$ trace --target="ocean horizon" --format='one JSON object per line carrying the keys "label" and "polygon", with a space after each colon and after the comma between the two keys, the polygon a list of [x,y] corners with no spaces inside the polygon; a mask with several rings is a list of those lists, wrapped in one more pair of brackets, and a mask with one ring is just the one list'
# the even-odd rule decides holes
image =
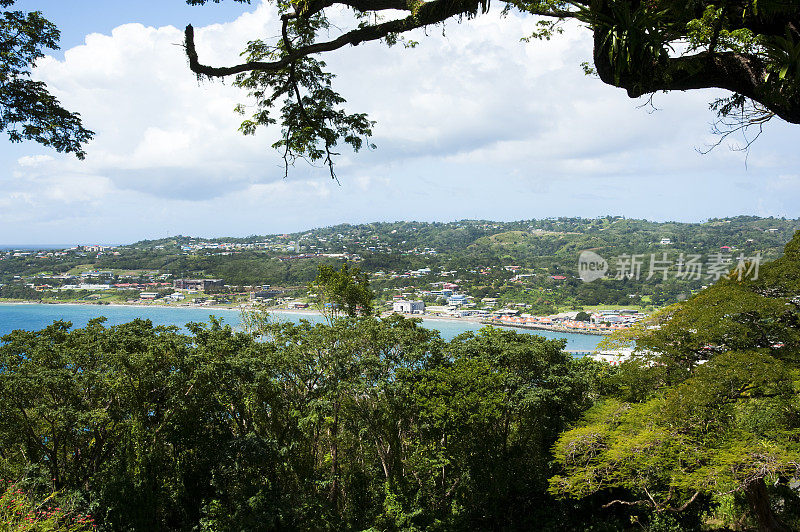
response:
{"label": "ocean horizon", "polygon": [[4,244],[0,244],[0,251],[40,251],[45,250],[49,251],[54,250],[68,249],[76,246],[78,244]]}

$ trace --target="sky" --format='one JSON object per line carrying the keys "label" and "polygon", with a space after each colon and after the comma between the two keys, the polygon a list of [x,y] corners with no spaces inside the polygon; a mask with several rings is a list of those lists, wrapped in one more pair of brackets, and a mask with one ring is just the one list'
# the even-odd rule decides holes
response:
{"label": "sky", "polygon": [[[739,214],[800,218],[800,127],[773,120],[748,153],[731,150],[742,138],[730,139],[708,154],[699,153],[713,141],[709,102],[725,93],[711,90],[656,94],[651,106],[584,74],[579,64],[591,59],[591,35],[575,25],[550,41],[525,43],[519,39],[533,31],[536,20],[520,15],[501,16],[498,9],[477,18],[413,33],[417,48],[367,43],[325,55],[349,112],[365,112],[377,123],[372,141],[378,148],[354,154],[343,148],[337,162],[338,183],[322,168],[298,162],[285,179],[280,156],[270,147],[280,134],[276,127],[245,138],[237,130],[242,117],[232,111],[238,103],[253,104],[241,90],[221,82],[199,82],[190,71],[181,46],[185,24],[193,23],[201,62],[216,65],[235,64],[248,40],[273,37],[280,32],[274,7],[255,0],[249,6],[230,1],[193,8],[180,0],[18,0],[15,9],[40,10],[62,30],[61,49],[40,60],[34,72],[68,108],[81,113],[85,126],[97,133],[83,162],[32,143],[11,144],[0,140],[0,244],[121,244],[179,234],[212,237],[291,232],[335,224],[401,220],[446,221],[465,219],[512,220],[564,216],[598,217],[608,215],[693,222]],[[347,13],[334,11],[332,35],[351,24]]]}

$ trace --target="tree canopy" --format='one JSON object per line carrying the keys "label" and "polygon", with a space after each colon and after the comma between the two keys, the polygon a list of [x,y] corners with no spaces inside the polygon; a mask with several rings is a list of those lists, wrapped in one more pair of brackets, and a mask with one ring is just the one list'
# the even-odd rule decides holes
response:
{"label": "tree canopy", "polygon": [[[583,66],[606,84],[625,89],[632,98],[664,91],[715,88],[730,90],[730,96],[713,101],[711,106],[719,115],[718,131],[723,134],[751,126],[758,126],[775,116],[791,123],[800,123],[800,10],[795,0],[702,0],[687,2],[672,0],[600,0],[578,1],[550,0],[506,0],[502,9],[535,15],[540,19],[533,35],[519,37],[551,39],[570,20],[580,21],[593,35],[593,64]],[[338,144],[349,144],[356,152],[367,142],[374,125],[363,112],[350,114],[343,109],[344,98],[331,88],[333,75],[325,70],[322,54],[376,40],[395,45],[410,30],[441,24],[450,19],[469,19],[489,11],[489,0],[306,0],[275,3],[281,20],[280,36],[270,40],[255,34],[243,54],[245,62],[223,67],[204,65],[197,53],[193,26],[185,27],[185,44],[191,70],[201,77],[235,76],[235,83],[256,99],[256,111],[241,124],[241,131],[251,135],[259,126],[280,123],[283,136],[272,146],[282,150],[287,167],[299,157],[324,161],[333,173],[333,151]],[[353,26],[330,39],[331,24],[328,12],[337,6],[354,10]],[[222,0],[186,0],[188,4],[199,5]],[[404,13],[398,18],[383,15],[390,10]]]}
{"label": "tree canopy", "polygon": [[[53,148],[60,152],[71,152],[81,159],[86,155],[82,147],[93,137],[93,132],[84,128],[78,113],[68,111],[48,90],[45,84],[31,79],[31,72],[36,60],[44,56],[44,49],[58,49],[60,31],[38,11],[27,13],[20,11],[1,11],[0,16],[0,130],[7,132],[12,143],[31,140]],[[0,0],[0,7],[6,8],[12,6],[16,0]]]}
{"label": "tree canopy", "polygon": [[[785,248],[785,256],[764,266],[757,280],[739,280],[736,274],[657,315],[636,333],[637,346],[646,348],[645,353],[622,365],[616,390],[589,412],[582,425],[561,435],[555,447],[555,459],[563,466],[563,473],[550,479],[552,492],[577,497],[604,492],[607,505],[647,506],[657,512],[679,514],[694,506],[694,514],[710,505],[728,505],[756,523],[759,530],[794,530],[798,525],[800,501],[791,481],[800,475],[800,391],[798,350],[800,325],[800,232]],[[614,488],[628,490],[624,498]]]}
{"label": "tree canopy", "polygon": [[319,311],[330,320],[342,314],[352,317],[359,315],[370,315],[373,311],[372,300],[375,296],[369,287],[368,276],[357,267],[351,267],[345,262],[338,271],[328,264],[319,264],[318,269],[318,275],[309,288],[316,293]]}
{"label": "tree canopy", "polygon": [[100,530],[189,530],[212,531],[257,530],[393,530],[578,529],[591,514],[570,512],[571,502],[558,503],[547,492],[551,447],[558,434],[591,404],[600,364],[576,360],[563,351],[564,342],[489,328],[445,342],[413,320],[396,317],[341,318],[330,324],[266,322],[252,333],[236,332],[214,320],[210,325],[190,324],[191,336],[141,320],[107,328],[99,318],[80,330],[60,321],[38,332],[15,331],[0,342],[0,479],[13,479],[32,501],[48,497],[61,508],[66,500],[76,512],[92,514]]}

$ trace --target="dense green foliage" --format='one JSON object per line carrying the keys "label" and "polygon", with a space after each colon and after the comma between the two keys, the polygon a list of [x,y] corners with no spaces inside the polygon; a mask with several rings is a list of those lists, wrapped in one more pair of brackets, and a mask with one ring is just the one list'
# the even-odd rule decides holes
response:
{"label": "dense green foliage", "polygon": [[[577,497],[601,493],[621,504],[647,507],[659,513],[674,513],[696,521],[703,511],[715,511],[727,504],[731,524],[745,516],[761,530],[795,530],[800,528],[800,495],[795,484],[800,471],[800,233],[787,245],[784,257],[765,266],[758,281],[726,279],[687,301],[664,310],[634,334],[638,346],[648,351],[622,366],[614,393],[589,412],[581,426],[563,434],[555,447],[556,458],[564,472],[551,480],[552,492]],[[611,488],[626,489],[625,497],[612,496]]]}
{"label": "dense green foliage", "polygon": [[64,508],[52,505],[57,494],[52,494],[40,500],[31,496],[29,492],[22,490],[13,482],[0,479],[0,522],[0,532],[87,532],[94,529],[93,519],[89,516],[73,513]]}
{"label": "dense green foliage", "polygon": [[[64,109],[56,98],[49,93],[45,84],[31,79],[31,71],[36,60],[44,56],[44,49],[58,49],[59,30],[38,11],[28,13],[5,10],[0,12],[0,130],[8,132],[10,141],[32,140],[61,152],[71,152],[81,159],[86,156],[82,146],[92,138],[93,132],[83,128],[79,114]],[[16,0],[1,0],[0,7],[5,8],[12,6]]]}
{"label": "dense green foliage", "polygon": [[800,456],[800,232],[779,259],[763,266],[758,280],[726,278],[684,302],[668,308],[620,341],[636,340],[643,353],[618,367],[570,358],[561,342],[489,328],[448,341],[404,318],[343,317],[324,325],[279,323],[263,315],[248,321],[247,332],[236,332],[218,322],[190,325],[190,336],[140,320],[109,328],[99,319],[78,330],[58,322],[39,332],[14,331],[0,347],[0,476],[14,479],[36,499],[56,493],[80,512],[91,513],[103,530],[491,530],[700,530],[723,527],[792,530],[800,525],[798,487]]}
{"label": "dense green foliage", "polygon": [[143,321],[105,328],[100,319],[77,331],[60,322],[38,332],[14,332],[0,349],[0,470],[5,478],[18,478],[22,487],[48,485],[78,501],[78,508],[92,513],[102,530],[396,529],[400,530],[526,528],[543,523],[568,528],[573,516],[552,510],[560,505],[546,492],[551,448],[558,434],[592,403],[600,367],[565,355],[562,342],[489,329],[448,342],[400,317],[380,321],[373,318],[335,320],[332,325],[269,323],[253,334],[237,333],[215,322],[209,326],[193,325],[190,337]]}
{"label": "dense green foliage", "polygon": [[338,271],[328,265],[320,265],[316,279],[310,286],[310,290],[314,292],[318,306],[323,315],[329,319],[333,319],[341,315],[352,317],[359,315],[371,315],[373,311],[372,302],[374,295],[369,286],[369,281],[367,275],[362,273],[359,268],[350,266],[345,262]]}

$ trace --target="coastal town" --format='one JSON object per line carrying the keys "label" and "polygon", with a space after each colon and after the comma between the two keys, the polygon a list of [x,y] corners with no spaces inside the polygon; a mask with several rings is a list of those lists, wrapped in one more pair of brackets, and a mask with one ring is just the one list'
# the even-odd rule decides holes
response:
{"label": "coastal town", "polygon": [[[84,245],[45,250],[15,249],[0,251],[0,301],[135,306],[149,308],[194,308],[252,310],[308,316],[324,314],[333,309],[319,297],[311,283],[320,266],[349,264],[367,276],[376,314],[385,317],[394,314],[426,320],[460,322],[469,327],[484,325],[570,335],[607,336],[640,323],[658,309],[686,298],[720,279],[708,276],[713,264],[704,264],[706,276],[682,276],[681,264],[664,268],[654,276],[654,265],[644,262],[634,269],[637,257],[665,264],[667,256],[696,257],[702,246],[708,246],[706,257],[717,256],[717,272],[736,268],[735,255],[774,257],[780,240],[800,225],[800,221],[748,218],[725,220],[676,228],[664,224],[609,218],[600,220],[567,219],[501,223],[463,221],[451,224],[396,223],[324,228],[302,233],[240,239],[208,239],[180,237],[120,246]],[[593,246],[598,233],[603,235],[607,247],[592,247],[592,253],[628,257],[628,274],[588,283],[573,250]],[[580,348],[569,353],[616,365],[631,357],[630,349]],[[630,226],[649,227],[651,232],[634,245],[626,236]]]}
{"label": "coastal town", "polygon": [[[737,266],[738,257],[759,257],[765,261],[779,256],[781,246],[800,225],[799,221],[752,217],[737,217],[696,224],[661,223],[605,216],[597,219],[565,218],[500,222],[466,220],[448,223],[399,222],[333,226],[295,233],[216,239],[178,236],[123,245],[84,244],[56,249],[0,249],[0,301],[192,307],[257,308],[303,312],[320,311],[318,297],[310,287],[319,266],[348,264],[367,275],[377,314],[397,313],[417,317],[470,321],[519,328],[605,335],[630,327],[662,307],[681,301],[719,280],[720,275]],[[587,279],[579,264],[580,249],[602,259],[612,271],[602,280]]]}
{"label": "coastal town", "polygon": [[[222,279],[177,279],[170,281],[168,275],[145,274],[117,276],[112,272],[89,270],[77,276],[63,275],[39,278],[39,283],[28,283],[23,285],[40,293],[53,294],[75,292],[85,293],[81,300],[102,304],[109,294],[121,297],[116,303],[141,305],[220,306],[228,308],[265,308],[314,311],[314,293],[300,298],[283,296],[285,290],[267,285],[242,287],[226,285]],[[594,312],[574,311],[536,317],[525,311],[525,305],[501,307],[495,298],[484,298],[476,302],[472,296],[458,291],[458,285],[451,283],[432,283],[439,289],[420,291],[423,297],[441,304],[427,306],[424,300],[407,299],[408,293],[396,295],[379,309],[385,314],[396,313],[414,317],[467,319],[505,326],[589,334],[607,334],[630,326],[647,315],[632,309],[599,310]]]}

